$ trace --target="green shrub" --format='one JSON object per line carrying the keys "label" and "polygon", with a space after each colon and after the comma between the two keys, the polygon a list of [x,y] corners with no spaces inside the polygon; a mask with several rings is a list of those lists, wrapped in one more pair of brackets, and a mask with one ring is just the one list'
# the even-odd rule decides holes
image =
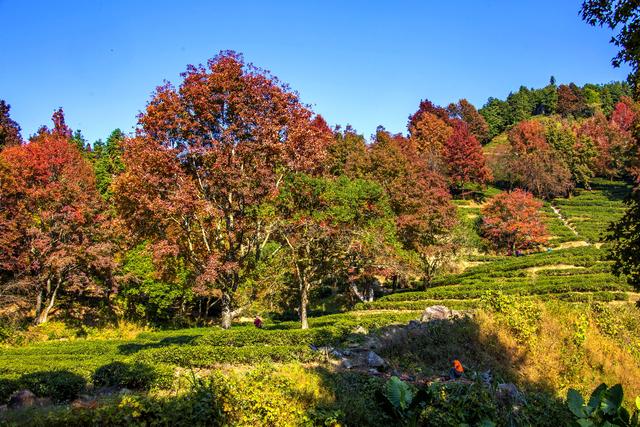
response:
{"label": "green shrub", "polygon": [[173,373],[171,369],[163,365],[157,365],[152,366],[144,363],[137,363],[129,364],[121,362],[114,362],[96,369],[92,377],[93,384],[99,387],[104,386],[114,386],[123,387],[136,390],[148,390],[153,387],[166,388],[171,385]]}
{"label": "green shrub", "polygon": [[43,397],[49,397],[58,402],[70,401],[77,397],[80,392],[85,388],[86,384],[85,378],[75,373],[65,370],[49,371],[35,372],[23,375],[18,381],[20,388],[28,389],[38,396]]}

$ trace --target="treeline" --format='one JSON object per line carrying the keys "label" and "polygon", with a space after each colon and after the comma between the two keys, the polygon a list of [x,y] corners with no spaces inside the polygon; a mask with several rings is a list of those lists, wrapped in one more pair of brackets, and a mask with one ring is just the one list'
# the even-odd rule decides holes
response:
{"label": "treeline", "polygon": [[[106,141],[90,144],[66,125],[61,108],[53,114],[53,128],[43,127],[25,142],[4,101],[0,108],[0,316],[38,324],[47,321],[51,313],[80,322],[107,322],[125,318],[157,324],[203,323],[218,317],[225,328],[242,313],[296,313],[306,328],[308,307],[319,292],[344,294],[354,302],[371,300],[375,286],[382,281],[391,287],[426,286],[467,244],[451,196],[465,196],[495,180],[548,197],[568,193],[575,185],[588,186],[590,176],[625,176],[635,172],[637,105],[623,96],[624,84],[597,86],[600,100],[591,113],[561,116],[561,85],[555,107],[542,110],[549,118],[512,122],[504,152],[487,162],[480,143],[497,131],[487,114],[491,101],[479,112],[464,99],[443,109],[425,100],[408,120],[408,135],[392,134],[380,127],[370,141],[349,127],[332,129],[270,73],[246,64],[238,53],[223,52],[203,66],[189,66],[179,87],[159,86],[142,114],[134,137],[115,130]],[[512,251],[544,244],[544,226],[535,214],[539,207],[528,192],[503,193],[487,207],[483,225],[488,244],[497,250]],[[522,202],[527,204],[530,219],[513,220]],[[539,110],[534,106],[521,118],[526,119]],[[618,99],[608,112],[610,99]]]}
{"label": "treeline", "polygon": [[590,117],[599,113],[609,117],[618,102],[624,97],[631,97],[632,91],[629,85],[623,82],[614,82],[602,85],[592,84],[586,84],[580,87],[573,83],[557,85],[554,77],[552,76],[548,85],[543,88],[537,89],[521,86],[517,92],[509,94],[505,100],[490,97],[479,112],[485,120],[488,128],[487,138],[483,141],[487,141],[516,124],[531,117],[541,115],[546,116],[559,115],[565,118],[572,118],[576,119]]}

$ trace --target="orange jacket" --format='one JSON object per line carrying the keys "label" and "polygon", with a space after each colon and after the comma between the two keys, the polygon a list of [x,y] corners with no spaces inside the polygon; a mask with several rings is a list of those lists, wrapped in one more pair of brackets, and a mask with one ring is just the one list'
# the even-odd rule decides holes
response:
{"label": "orange jacket", "polygon": [[456,360],[453,361],[453,365],[454,369],[457,373],[463,373],[464,371],[464,369],[460,361],[456,359]]}

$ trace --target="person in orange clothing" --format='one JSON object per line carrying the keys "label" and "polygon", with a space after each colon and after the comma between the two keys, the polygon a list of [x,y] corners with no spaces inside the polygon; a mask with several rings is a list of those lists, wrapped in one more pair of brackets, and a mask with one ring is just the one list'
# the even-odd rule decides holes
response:
{"label": "person in orange clothing", "polygon": [[453,365],[449,372],[450,379],[454,380],[459,378],[463,375],[464,371],[464,369],[461,363],[458,359],[453,360]]}

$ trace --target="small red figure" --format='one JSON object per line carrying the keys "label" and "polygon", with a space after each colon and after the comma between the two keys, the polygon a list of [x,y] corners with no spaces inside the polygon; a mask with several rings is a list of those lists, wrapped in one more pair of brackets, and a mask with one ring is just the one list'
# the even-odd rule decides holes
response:
{"label": "small red figure", "polygon": [[263,325],[262,319],[258,316],[256,316],[253,322],[256,328],[262,328],[262,323]]}

